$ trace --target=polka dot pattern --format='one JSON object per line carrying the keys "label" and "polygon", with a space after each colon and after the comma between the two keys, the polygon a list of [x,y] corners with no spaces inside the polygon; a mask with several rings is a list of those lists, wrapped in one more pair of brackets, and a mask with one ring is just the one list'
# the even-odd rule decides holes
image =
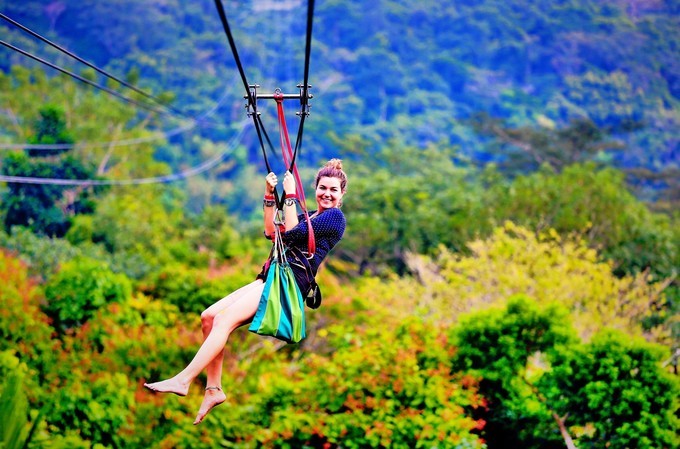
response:
{"label": "polka dot pattern", "polygon": [[[300,252],[306,253],[308,249],[308,231],[307,222],[303,214],[298,215],[299,223],[291,230],[281,234],[285,245],[292,250],[287,251],[288,259],[299,288],[305,297],[310,290],[315,276],[321,263],[328,253],[341,239],[345,231],[346,221],[343,213],[337,208],[328,209],[310,220],[314,231],[316,246],[316,250],[313,257],[300,262],[299,258],[304,257]],[[266,280],[267,263],[257,277],[262,280]],[[313,272],[308,274],[306,266]],[[311,211],[310,216],[315,212]]]}
{"label": "polka dot pattern", "polygon": [[[311,222],[314,233],[316,244],[316,250],[313,258],[309,262],[315,276],[319,266],[330,250],[341,240],[345,230],[346,222],[344,215],[340,209],[336,208],[331,208],[312,218]],[[307,253],[308,248],[308,232],[307,223],[302,213],[298,216],[299,222],[297,226],[290,230],[282,234],[283,240],[287,246],[297,248]],[[310,215],[314,214],[310,211]],[[295,266],[293,268],[295,272]]]}

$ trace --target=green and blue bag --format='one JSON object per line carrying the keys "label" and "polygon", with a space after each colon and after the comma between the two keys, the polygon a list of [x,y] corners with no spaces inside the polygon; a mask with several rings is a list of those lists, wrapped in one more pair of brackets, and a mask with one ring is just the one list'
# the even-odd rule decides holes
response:
{"label": "green and blue bag", "polygon": [[274,245],[271,256],[263,292],[256,312],[249,330],[260,335],[271,336],[290,343],[298,343],[306,337],[304,305],[304,299],[295,278],[294,274],[286,256],[286,249],[283,243],[277,226]]}

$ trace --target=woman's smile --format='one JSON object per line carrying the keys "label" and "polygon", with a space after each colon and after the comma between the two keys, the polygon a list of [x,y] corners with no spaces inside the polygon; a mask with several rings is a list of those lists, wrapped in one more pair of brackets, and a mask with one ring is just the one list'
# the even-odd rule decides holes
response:
{"label": "woman's smile", "polygon": [[338,207],[341,199],[344,193],[341,188],[341,183],[339,179],[334,177],[322,177],[317,185],[316,192],[316,197],[319,213],[331,208]]}

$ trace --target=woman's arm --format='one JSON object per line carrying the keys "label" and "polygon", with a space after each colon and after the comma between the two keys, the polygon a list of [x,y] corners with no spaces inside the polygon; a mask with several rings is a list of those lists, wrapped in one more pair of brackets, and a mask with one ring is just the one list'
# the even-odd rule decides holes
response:
{"label": "woman's arm", "polygon": [[[285,230],[288,231],[294,228],[298,224],[297,201],[284,201],[284,216]],[[287,196],[296,196],[296,188],[294,176],[288,171],[285,172],[283,183],[284,191]]]}
{"label": "woman's arm", "polygon": [[269,197],[273,198],[276,185],[278,181],[276,175],[272,172],[266,176],[265,198],[264,205],[264,234],[269,238],[273,238],[275,231],[275,227],[274,220],[276,212],[276,207],[272,200],[268,200]]}

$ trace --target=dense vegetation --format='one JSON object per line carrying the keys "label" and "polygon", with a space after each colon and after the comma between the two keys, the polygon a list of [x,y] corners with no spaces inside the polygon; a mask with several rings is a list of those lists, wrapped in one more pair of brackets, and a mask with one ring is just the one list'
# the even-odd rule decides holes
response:
{"label": "dense vegetation", "polygon": [[[0,442],[2,448],[419,448],[670,448],[678,446],[680,303],[677,280],[680,242],[677,187],[678,67],[678,4],[658,1],[602,1],[498,2],[377,1],[368,9],[359,2],[318,1],[311,80],[315,96],[300,163],[303,177],[310,178],[318,161],[329,156],[342,156],[351,180],[343,209],[349,221],[346,236],[319,273],[325,301],[320,310],[308,311],[308,338],[299,345],[287,345],[239,330],[227,344],[223,386],[229,398],[197,428],[190,424],[202,396],[202,377],[185,398],[153,395],[141,383],[172,375],[191,359],[200,342],[200,312],[209,304],[253,278],[268,253],[270,244],[262,237],[260,205],[264,174],[253,129],[243,129],[242,92],[211,1],[106,1],[0,2],[0,11],[69,47],[80,55],[212,122],[185,132],[167,133],[188,121],[151,114],[40,67],[5,49],[0,64],[0,143],[69,144],[62,149],[1,150],[1,175],[70,179],[118,180],[111,185],[48,185],[6,182],[0,190]],[[249,78],[268,87],[298,84],[303,54],[304,4],[294,1],[226,4]],[[11,42],[72,68],[73,63],[5,24]],[[126,184],[185,171],[213,159],[212,170],[174,183]],[[90,80],[100,78],[94,71],[73,68]]]}

